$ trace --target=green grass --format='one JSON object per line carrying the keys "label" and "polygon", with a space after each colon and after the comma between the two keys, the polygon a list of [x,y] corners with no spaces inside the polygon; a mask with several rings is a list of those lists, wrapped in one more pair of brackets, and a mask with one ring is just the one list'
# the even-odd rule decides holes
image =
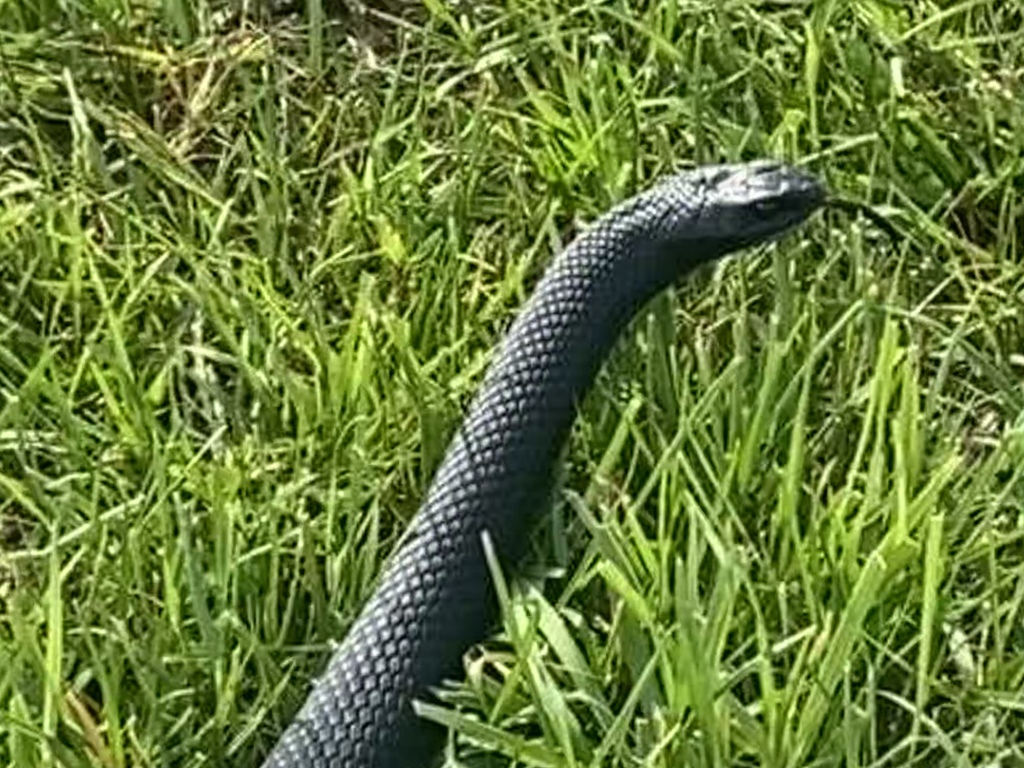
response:
{"label": "green grass", "polygon": [[376,574],[415,509],[501,334],[551,256],[581,224],[676,164],[778,156],[809,166],[840,193],[883,209],[902,235],[895,244],[864,220],[829,211],[776,247],[748,253],[656,300],[632,327],[581,409],[553,516],[539,526],[529,563],[518,576],[502,568],[504,627],[467,657],[466,680],[426,714],[453,726],[447,766],[1024,766],[1024,270],[1024,15],[1015,3],[858,0],[780,3],[626,2],[388,3],[389,12],[352,16],[317,0],[289,19],[252,4],[5,0],[0,6],[0,763],[13,766],[253,766],[303,701],[309,682],[372,588]]}

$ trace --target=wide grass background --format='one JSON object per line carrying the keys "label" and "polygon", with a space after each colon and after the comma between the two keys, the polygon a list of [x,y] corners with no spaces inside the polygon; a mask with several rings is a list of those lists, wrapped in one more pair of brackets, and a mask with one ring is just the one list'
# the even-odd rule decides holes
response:
{"label": "wide grass background", "polygon": [[551,257],[589,219],[676,165],[776,156],[808,166],[841,195],[877,206],[900,232],[895,242],[864,218],[828,211],[778,245],[735,258],[655,301],[634,323],[580,412],[552,516],[539,525],[529,564],[510,579],[503,627],[467,657],[467,678],[432,715],[453,726],[447,766],[1024,766],[1024,263],[1024,17],[1017,3],[859,0],[798,1],[608,0],[265,5],[207,0],[0,0],[0,764],[15,766],[253,766],[266,754],[372,588],[382,563],[408,522],[500,336]]}

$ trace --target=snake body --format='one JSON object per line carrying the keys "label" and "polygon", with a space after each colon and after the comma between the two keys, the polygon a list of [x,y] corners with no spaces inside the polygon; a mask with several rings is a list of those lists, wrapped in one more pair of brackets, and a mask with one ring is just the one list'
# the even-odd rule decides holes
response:
{"label": "snake body", "polygon": [[299,712],[264,763],[264,768],[418,768],[431,762],[445,733],[413,713],[412,700],[430,698],[430,688],[459,674],[464,650],[484,638],[495,601],[481,537],[486,530],[502,563],[514,564],[522,556],[529,531],[549,499],[556,461],[572,425],[576,408],[620,333],[644,303],[696,266],[776,237],[803,221],[824,201],[824,189],[815,179],[791,167],[769,162],[707,166],[670,175],[601,216],[554,260],[501,344],[500,349],[432,481],[424,501],[373,593]]}

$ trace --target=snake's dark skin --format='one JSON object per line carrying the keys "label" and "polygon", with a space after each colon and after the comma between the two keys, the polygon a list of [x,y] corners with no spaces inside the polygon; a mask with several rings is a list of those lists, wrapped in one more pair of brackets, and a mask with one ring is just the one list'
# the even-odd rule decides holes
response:
{"label": "snake's dark skin", "polygon": [[264,768],[422,768],[433,763],[445,736],[443,729],[415,715],[413,699],[431,700],[431,688],[461,673],[463,652],[486,637],[495,602],[481,536],[487,530],[501,563],[514,566],[523,554],[528,535],[550,498],[555,466],[579,404],[620,333],[642,305],[695,267],[735,251],[773,239],[805,220],[826,199],[823,185],[799,170],[768,161],[748,164],[708,166],[671,175],[601,216],[554,260],[509,331],[400,546],[387,565],[378,586],[297,715],[264,763]]}

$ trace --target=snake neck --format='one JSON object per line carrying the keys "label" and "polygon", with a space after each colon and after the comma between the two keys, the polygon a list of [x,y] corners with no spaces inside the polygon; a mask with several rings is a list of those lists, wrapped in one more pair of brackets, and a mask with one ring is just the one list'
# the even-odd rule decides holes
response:
{"label": "snake neck", "polygon": [[477,514],[466,517],[487,528],[501,555],[515,559],[523,550],[528,527],[549,499],[556,461],[571,429],[579,402],[585,396],[615,342],[638,309],[682,273],[681,262],[697,263],[708,259],[661,253],[647,226],[626,227],[619,221],[586,232],[554,261],[510,329],[435,478],[420,517],[423,524],[433,524],[431,512],[436,500],[460,487],[479,494]]}

